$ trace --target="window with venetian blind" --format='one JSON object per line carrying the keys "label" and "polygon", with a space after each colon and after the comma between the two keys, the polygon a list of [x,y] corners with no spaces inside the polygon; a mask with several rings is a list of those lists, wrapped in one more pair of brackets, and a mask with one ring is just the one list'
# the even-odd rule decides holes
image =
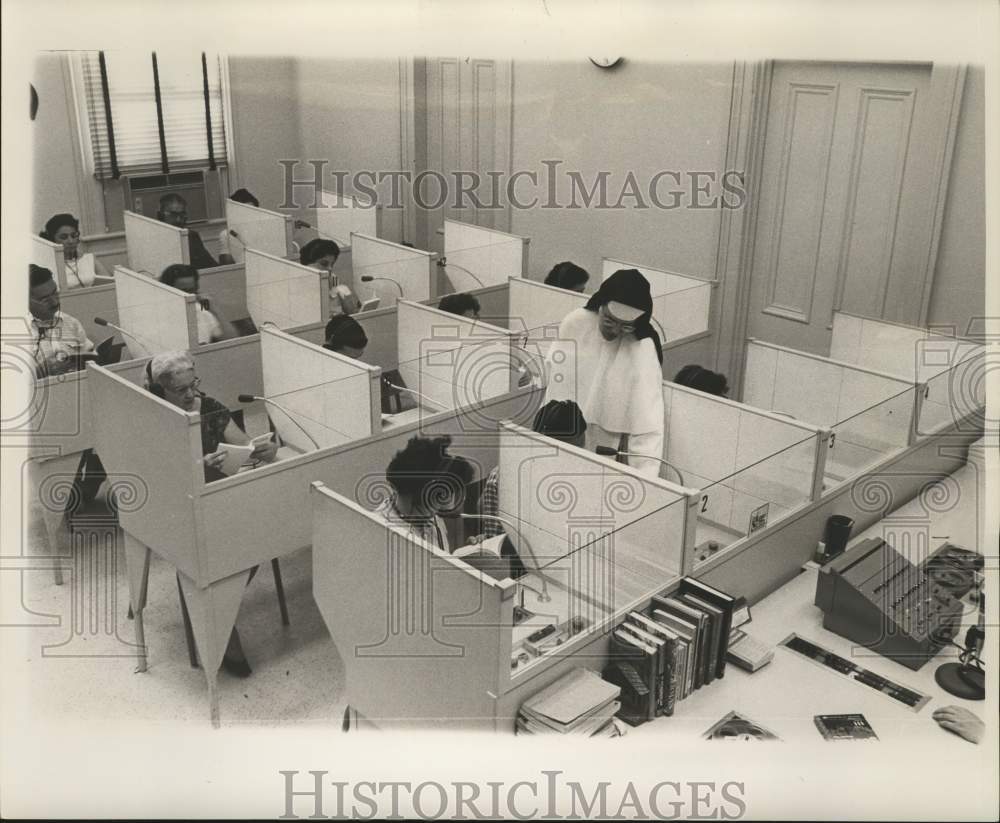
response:
{"label": "window with venetian blind", "polygon": [[226,140],[220,59],[217,54],[206,53],[94,51],[82,55],[83,82],[88,120],[88,129],[95,176],[102,180],[143,173],[166,174],[197,168],[215,168],[227,163]]}

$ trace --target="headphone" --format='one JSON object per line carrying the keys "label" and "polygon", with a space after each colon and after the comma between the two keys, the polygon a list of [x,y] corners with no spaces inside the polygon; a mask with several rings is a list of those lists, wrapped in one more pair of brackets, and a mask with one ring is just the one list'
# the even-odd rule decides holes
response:
{"label": "headphone", "polygon": [[152,358],[147,363],[146,370],[147,388],[150,393],[162,399],[165,399],[165,393],[162,385],[153,379],[151,366],[152,362]]}

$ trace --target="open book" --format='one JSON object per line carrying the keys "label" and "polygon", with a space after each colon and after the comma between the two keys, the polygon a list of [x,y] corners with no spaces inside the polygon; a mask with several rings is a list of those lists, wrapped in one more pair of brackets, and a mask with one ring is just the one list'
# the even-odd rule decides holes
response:
{"label": "open book", "polygon": [[247,462],[258,445],[269,442],[273,436],[273,432],[269,432],[251,439],[247,445],[240,445],[225,443],[221,443],[216,454],[220,452],[224,453],[225,457],[220,469],[223,474],[228,476],[237,473],[242,466]]}
{"label": "open book", "polygon": [[487,539],[479,543],[469,544],[458,548],[453,552],[453,556],[465,559],[471,557],[484,557],[499,558],[501,555],[501,547],[506,535],[502,533],[501,534]]}

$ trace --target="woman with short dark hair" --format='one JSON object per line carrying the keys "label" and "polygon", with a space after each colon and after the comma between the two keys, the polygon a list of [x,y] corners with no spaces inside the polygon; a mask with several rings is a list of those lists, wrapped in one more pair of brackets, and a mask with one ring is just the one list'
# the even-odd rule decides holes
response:
{"label": "woman with short dark hair", "polygon": [[466,317],[470,319],[478,319],[481,307],[477,298],[471,294],[463,293],[454,293],[443,296],[438,305],[439,310],[457,315]]}
{"label": "woman with short dark hair", "polygon": [[720,373],[712,371],[696,364],[690,364],[683,367],[675,376],[672,382],[720,397],[728,397],[729,387],[726,376]]}
{"label": "woman with short dark hair", "polygon": [[367,336],[362,326],[353,318],[346,315],[338,315],[331,318],[325,327],[325,340],[323,347],[329,350],[354,359],[360,359],[363,355],[368,342]]}
{"label": "woman with short dark hair", "polygon": [[569,261],[564,261],[555,265],[546,277],[544,283],[548,285],[578,292],[583,292],[590,277],[589,273],[581,267]]}
{"label": "woman with short dark hair", "polygon": [[[329,273],[332,283],[336,281],[336,277],[333,273],[333,268],[340,253],[340,249],[336,242],[323,238],[316,238],[305,244],[300,251],[300,263],[307,266]],[[355,314],[361,307],[360,301],[347,285],[337,284],[330,287],[330,316],[343,315]]]}
{"label": "woman with short dark hair", "polygon": [[80,253],[80,239],[79,222],[72,214],[62,213],[55,215],[48,220],[40,234],[42,238],[62,246],[65,263],[66,287],[70,289],[93,286],[97,277],[111,278],[110,274],[100,261],[91,253]]}
{"label": "woman with short dark hair", "polygon": [[432,438],[412,437],[404,449],[396,453],[386,469],[386,478],[393,491],[377,508],[376,512],[388,522],[406,528],[414,536],[445,552],[451,552],[445,527],[439,515],[460,509],[463,503],[467,484],[471,482],[475,473],[471,463],[463,458],[449,454],[447,449],[451,442],[450,436]]}

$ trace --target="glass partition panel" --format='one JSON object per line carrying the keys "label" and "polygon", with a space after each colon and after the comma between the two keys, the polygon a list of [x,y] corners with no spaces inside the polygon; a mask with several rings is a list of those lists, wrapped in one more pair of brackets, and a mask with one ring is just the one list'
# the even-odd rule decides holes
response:
{"label": "glass partition panel", "polygon": [[[292,389],[267,393],[268,401],[260,411],[265,412],[284,447],[279,450],[278,458],[330,447],[371,436],[372,419],[370,389],[371,378],[369,372],[359,372],[326,380],[322,374],[316,374],[311,383],[308,375],[299,375]],[[289,363],[289,368],[296,368],[294,361]]]}
{"label": "glass partition panel", "polygon": [[[397,299],[404,299],[416,302],[424,301],[430,298],[431,288],[431,278],[430,269],[427,257],[408,254],[404,251],[399,251],[399,259],[393,259],[361,264],[355,258],[352,277],[355,294],[363,306],[376,298],[380,301],[377,308],[388,308],[396,305]],[[384,245],[379,247],[381,253],[398,251]],[[369,304],[365,310],[377,307]]]}
{"label": "glass partition panel", "polygon": [[447,248],[443,267],[454,292],[470,291],[475,289],[504,284],[509,277],[522,277],[524,241],[520,238],[513,238],[500,234],[490,234],[488,242],[480,244],[478,240],[483,234],[478,232],[476,244],[463,248]]}
{"label": "glass partition panel", "polygon": [[694,556],[696,568],[733,543],[782,519],[811,500],[815,468],[817,437],[813,435],[782,449],[716,481],[689,471],[683,473],[687,486],[699,488]]}
{"label": "glass partition panel", "polygon": [[664,344],[707,331],[709,327],[709,317],[712,287],[710,283],[702,283],[667,293],[657,295],[654,289],[653,304],[653,324]]}
{"label": "glass partition panel", "polygon": [[[626,611],[680,578],[683,559],[684,523],[687,498],[681,497],[669,504],[654,508],[633,517],[631,512],[603,521],[587,518],[568,519],[566,534],[534,533],[537,551],[546,558],[542,566],[514,579],[518,585],[512,638],[511,675],[515,679],[558,651],[566,643],[609,630]],[[614,476],[625,477],[612,468],[606,479],[607,500],[628,508],[635,505],[634,489],[627,483],[618,485]]]}
{"label": "glass partition panel", "polygon": [[826,465],[824,489],[832,488],[875,465],[908,444],[912,420],[916,387],[912,386],[886,399],[845,418],[830,427],[832,431]]}
{"label": "glass partition panel", "polygon": [[[917,430],[918,437],[926,437],[945,427],[958,424],[961,420],[985,408],[985,376],[986,372],[985,351],[981,348],[968,348],[964,351],[954,350],[946,354],[958,355],[957,362],[945,361],[946,365],[939,371],[926,379]],[[924,357],[929,356],[930,352],[924,352]]]}

